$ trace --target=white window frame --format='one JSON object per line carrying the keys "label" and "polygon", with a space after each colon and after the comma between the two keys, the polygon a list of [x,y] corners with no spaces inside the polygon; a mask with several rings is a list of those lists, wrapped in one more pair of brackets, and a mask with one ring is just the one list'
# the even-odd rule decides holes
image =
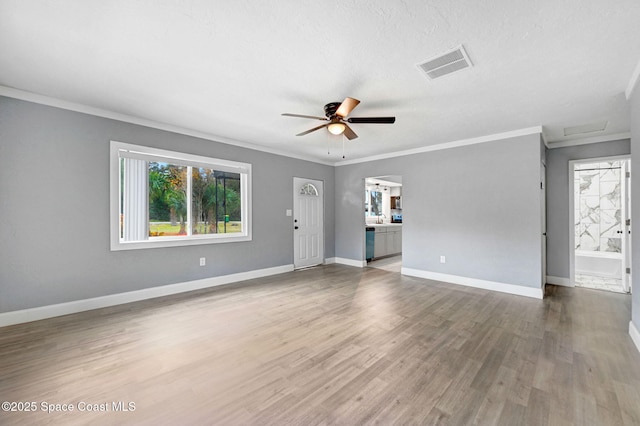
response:
{"label": "white window frame", "polygon": [[[251,195],[251,164],[225,160],[166,150],[114,141],[110,142],[110,242],[112,251],[182,246],[247,241],[252,240]],[[145,159],[149,161],[163,161],[168,163],[192,167],[200,167],[240,174],[242,231],[237,233],[209,234],[163,237],[155,237],[151,240],[125,241],[120,238],[120,156],[131,158]],[[188,194],[187,206],[191,206],[191,198]],[[186,216],[191,218],[190,213]]]}

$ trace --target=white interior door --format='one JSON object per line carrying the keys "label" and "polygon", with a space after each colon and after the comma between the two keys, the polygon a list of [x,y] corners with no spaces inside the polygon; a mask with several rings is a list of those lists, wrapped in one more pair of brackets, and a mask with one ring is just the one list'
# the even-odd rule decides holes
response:
{"label": "white interior door", "polygon": [[297,269],[317,265],[323,263],[324,259],[323,208],[323,181],[314,180],[294,177],[293,187],[294,213],[293,211],[294,223],[294,268]]}

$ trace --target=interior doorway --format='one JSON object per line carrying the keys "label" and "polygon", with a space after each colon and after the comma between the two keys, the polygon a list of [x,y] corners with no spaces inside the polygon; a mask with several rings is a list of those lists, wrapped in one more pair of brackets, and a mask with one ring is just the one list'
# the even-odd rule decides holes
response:
{"label": "interior doorway", "polygon": [[400,272],[402,265],[402,238],[403,206],[402,177],[397,175],[389,175],[385,176],[369,177],[364,180],[364,210],[365,234],[364,249],[367,266],[394,272]]}
{"label": "interior doorway", "polygon": [[628,156],[570,161],[570,211],[573,230],[571,236],[570,280],[576,286],[622,293],[631,293],[631,272],[630,267],[631,251],[630,234],[631,230],[630,213],[630,161]]}
{"label": "interior doorway", "polygon": [[299,269],[324,263],[324,231],[323,212],[324,208],[323,181],[294,177],[293,190],[294,209],[293,213],[294,223],[294,268]]}

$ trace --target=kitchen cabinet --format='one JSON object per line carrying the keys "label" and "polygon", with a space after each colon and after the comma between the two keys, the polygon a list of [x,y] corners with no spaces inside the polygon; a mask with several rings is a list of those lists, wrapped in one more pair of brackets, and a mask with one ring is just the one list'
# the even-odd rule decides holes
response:
{"label": "kitchen cabinet", "polygon": [[374,244],[374,258],[378,258],[387,255],[387,235],[386,228],[382,227],[376,227],[375,237]]}
{"label": "kitchen cabinet", "polygon": [[379,225],[375,227],[374,254],[374,258],[378,258],[401,253],[402,249],[402,227],[397,225]]}
{"label": "kitchen cabinet", "polygon": [[394,196],[390,197],[390,208],[393,209],[402,209],[401,201],[401,197],[399,196]]}
{"label": "kitchen cabinet", "polygon": [[387,250],[387,255],[396,254],[401,253],[402,249],[402,234],[401,229],[388,229],[387,232],[386,244]]}

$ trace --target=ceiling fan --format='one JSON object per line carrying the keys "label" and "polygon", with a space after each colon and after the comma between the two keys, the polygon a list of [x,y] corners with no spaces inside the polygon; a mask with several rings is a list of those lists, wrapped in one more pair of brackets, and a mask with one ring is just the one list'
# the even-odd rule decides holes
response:
{"label": "ceiling fan", "polygon": [[395,122],[395,117],[347,117],[351,112],[360,102],[359,100],[348,97],[342,102],[334,102],[324,105],[325,117],[321,117],[287,113],[281,114],[285,116],[314,119],[328,122],[298,134],[295,136],[302,136],[320,129],[326,127],[331,134],[338,135],[343,134],[350,140],[357,138],[358,136],[346,123],[391,124]]}

